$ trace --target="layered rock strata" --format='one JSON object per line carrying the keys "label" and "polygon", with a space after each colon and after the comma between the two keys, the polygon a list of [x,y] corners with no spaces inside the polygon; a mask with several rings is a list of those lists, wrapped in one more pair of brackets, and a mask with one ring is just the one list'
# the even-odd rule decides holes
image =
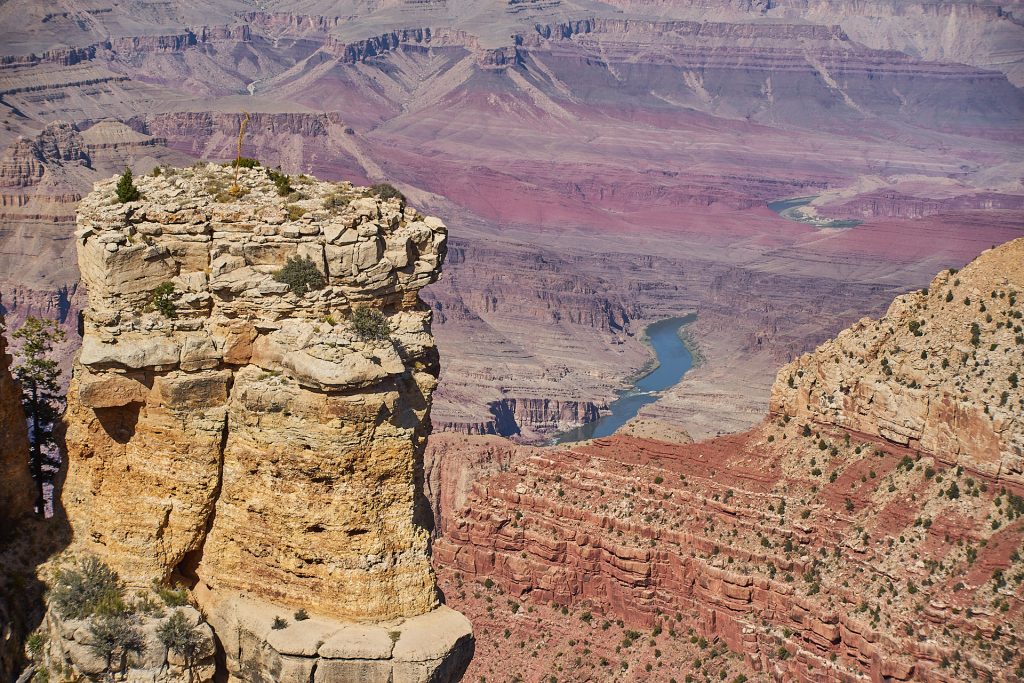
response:
{"label": "layered rock strata", "polygon": [[[429,430],[430,396],[437,382],[438,358],[418,289],[437,278],[445,254],[446,228],[438,219],[422,217],[398,199],[383,199],[345,183],[326,183],[305,176],[277,178],[260,168],[241,170],[235,183],[233,169],[209,165],[137,178],[142,200],[121,204],[115,199],[115,179],[100,183],[81,203],[78,219],[79,264],[89,296],[82,346],[68,398],[69,471],[63,495],[78,550],[93,552],[118,571],[130,586],[147,586],[175,575],[191,582],[222,643],[237,636],[234,604],[239,598],[263,601],[288,616],[300,609],[339,629],[347,622],[387,622],[436,613],[447,615],[449,626],[438,645],[446,655],[422,670],[457,672],[468,657],[469,625],[460,615],[440,607],[428,557],[428,531],[420,526],[423,446]],[[250,648],[227,657],[232,674],[244,680],[292,680]],[[290,258],[314,280],[309,292],[299,293],[279,275]],[[404,639],[419,637],[414,624],[375,665],[382,670],[397,663]],[[372,334],[352,321],[356,310],[379,323]]]}
{"label": "layered rock strata", "polygon": [[[1024,669],[1019,643],[1024,634],[1024,524],[1024,486],[1015,465],[1023,432],[1019,378],[1024,372],[1021,283],[1024,239],[988,251],[960,272],[939,274],[927,291],[899,297],[881,321],[863,321],[782,370],[773,391],[774,415],[746,433],[683,446],[623,436],[560,448],[525,449],[454,436],[433,446],[429,470],[442,524],[433,553],[443,589],[475,623],[481,645],[469,675],[498,679],[519,672],[531,678],[546,677],[557,661],[559,680],[595,680],[610,671],[629,671],[630,680],[666,681],[669,675],[718,676],[726,668],[720,649],[743,655],[742,671],[750,680],[883,681],[1018,680]],[[922,422],[906,439],[904,419]],[[684,641],[698,644],[700,652],[688,652]],[[869,356],[861,342],[884,355]],[[907,376],[920,360],[919,375]]]}
{"label": "layered rock strata", "polygon": [[839,426],[882,437],[892,442],[918,449],[1019,484],[1024,483],[1024,385],[1020,380],[1024,350],[1024,240],[1019,239],[985,253],[961,270],[951,269],[936,276],[927,289],[898,297],[880,320],[864,319],[782,369],[772,391],[771,410],[777,414]]}

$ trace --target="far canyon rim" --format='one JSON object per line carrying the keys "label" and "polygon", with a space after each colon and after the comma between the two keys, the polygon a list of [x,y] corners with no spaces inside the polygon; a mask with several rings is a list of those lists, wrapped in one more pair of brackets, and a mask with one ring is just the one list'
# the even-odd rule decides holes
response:
{"label": "far canyon rim", "polygon": [[[1024,614],[1024,10],[1022,0],[336,0],[0,0],[0,328],[0,522],[0,611],[0,677],[27,665],[66,679],[252,683],[455,683],[511,683],[1023,680]],[[14,382],[26,354],[13,331],[35,316],[56,320],[65,334],[55,350],[68,400],[55,440],[66,447],[51,521],[30,517],[17,457],[28,447]],[[61,597],[76,571],[117,572],[111,600],[86,615]],[[115,616],[139,627],[142,652],[97,655],[97,630]],[[180,652],[162,639],[172,619],[197,640]]]}
{"label": "far canyon rim", "polygon": [[[96,181],[130,164],[140,173],[160,164],[233,158],[242,109],[251,113],[242,153],[284,170],[358,182],[386,180],[454,227],[446,275],[426,292],[444,365],[432,421],[437,430],[505,435],[538,442],[594,418],[651,358],[638,334],[652,321],[699,311],[691,332],[702,362],[641,417],[674,421],[696,438],[746,428],[762,415],[774,368],[865,314],[878,313],[894,294],[923,284],[940,267],[961,265],[983,249],[1022,234],[1022,35],[1014,4],[878,2],[863,6],[837,2],[477,3],[279,3],[61,4],[8,0],[0,8],[6,46],[0,73],[3,159],[0,163],[0,293],[11,325],[34,313],[62,319],[70,333],[83,302],[71,240],[74,206]],[[864,221],[849,231],[822,229],[773,215],[768,202],[807,195],[822,218]],[[73,333],[66,344],[68,362],[80,337]]]}

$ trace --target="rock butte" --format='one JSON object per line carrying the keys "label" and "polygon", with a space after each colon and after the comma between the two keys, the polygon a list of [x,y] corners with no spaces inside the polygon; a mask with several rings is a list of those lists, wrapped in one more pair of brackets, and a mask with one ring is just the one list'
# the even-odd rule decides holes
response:
{"label": "rock butte", "polygon": [[[425,503],[421,496],[422,456],[439,365],[426,309],[417,291],[439,275],[448,231],[439,219],[422,217],[396,199],[382,200],[349,185],[293,176],[291,195],[281,198],[264,168],[240,170],[236,194],[230,192],[234,169],[208,164],[136,179],[143,199],[123,204],[115,201],[115,178],[99,183],[78,207],[79,265],[90,301],[84,312],[84,338],[68,397],[68,473],[62,497],[74,534],[71,552],[97,554],[133,587],[184,578],[225,650],[227,669],[236,681],[375,680],[445,681],[459,675],[472,652],[471,626],[462,616],[440,604],[428,557]],[[273,275],[292,257],[308,258],[324,278],[325,286],[299,296]],[[358,305],[382,311],[392,330],[389,338],[367,341],[356,333],[349,317]],[[169,317],[153,308],[154,290],[171,282],[176,313]],[[302,608],[312,617],[280,631],[270,628],[275,616],[289,616]]]}
{"label": "rock butte", "polygon": [[441,588],[474,622],[479,648],[467,676],[501,680],[515,673],[537,681],[561,664],[558,680],[680,680],[687,673],[746,675],[750,680],[883,681],[1018,680],[1023,670],[1024,605],[1020,598],[1024,577],[1024,384],[1024,238],[984,252],[960,272],[942,271],[925,291],[899,296],[880,320],[863,320],[780,370],[773,390],[771,415],[752,431],[680,446],[622,435],[566,448],[528,448],[492,439],[435,435],[427,459],[428,485],[435,494],[441,535],[433,547]]}

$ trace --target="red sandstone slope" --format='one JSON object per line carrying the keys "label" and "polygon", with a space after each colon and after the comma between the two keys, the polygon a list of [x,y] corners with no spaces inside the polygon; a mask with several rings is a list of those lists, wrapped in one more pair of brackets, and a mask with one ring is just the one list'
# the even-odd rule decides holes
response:
{"label": "red sandstone slope", "polygon": [[[1024,637],[1024,485],[1017,470],[1024,433],[1024,352],[1024,239],[985,253],[961,272],[938,276],[927,294],[908,294],[878,323],[861,323],[779,372],[771,417],[749,432],[681,447],[623,436],[567,447],[511,453],[491,445],[500,457],[458,462],[474,450],[473,441],[442,440],[433,450],[441,480],[440,535],[434,546],[435,563],[449,599],[474,620],[480,643],[470,676],[504,681],[516,672],[533,682],[554,674],[561,681],[705,679],[724,669],[773,680],[1017,680],[1024,672],[1019,638]],[[891,425],[905,425],[921,403],[939,406],[921,433],[957,433],[953,441],[909,435]],[[699,651],[701,640],[743,655],[742,664],[689,651],[691,632]],[[970,289],[973,304],[946,300],[946,285]],[[928,324],[910,326],[903,314],[914,307]],[[871,358],[856,349],[876,331]],[[935,364],[909,376],[924,352]],[[970,371],[941,362],[967,356]],[[509,637],[525,640],[525,647],[505,647]]]}

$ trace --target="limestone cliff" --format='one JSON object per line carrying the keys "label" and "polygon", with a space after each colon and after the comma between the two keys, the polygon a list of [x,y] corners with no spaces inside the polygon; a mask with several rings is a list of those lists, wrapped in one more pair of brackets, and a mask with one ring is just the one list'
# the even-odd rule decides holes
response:
{"label": "limestone cliff", "polygon": [[[423,218],[397,198],[301,176],[291,178],[258,168],[241,170],[235,189],[232,169],[209,165],[138,178],[142,200],[118,204],[113,179],[99,184],[80,204],[78,219],[79,264],[90,301],[84,317],[84,339],[68,398],[69,469],[63,496],[78,552],[96,554],[132,586],[144,587],[174,578],[188,582],[224,647],[229,671],[240,680],[346,680],[343,676],[394,674],[397,680],[449,680],[458,676],[472,649],[469,623],[439,604],[428,556],[428,532],[416,522],[426,517],[421,496],[423,447],[429,430],[430,398],[438,376],[438,358],[418,289],[437,278],[445,254],[446,228],[437,218]],[[308,287],[280,275],[290,259],[308,279]],[[288,617],[289,627],[271,627],[275,617]],[[311,616],[300,623],[289,618],[300,610]],[[386,621],[391,635],[373,625]]]}
{"label": "limestone cliff", "polygon": [[1024,340],[1024,238],[987,251],[959,272],[952,268],[937,275],[927,289],[898,297],[880,320],[863,320],[781,370],[772,393],[771,408],[774,413],[835,425],[881,437],[1018,483],[1024,482],[1024,385],[1021,380]]}

